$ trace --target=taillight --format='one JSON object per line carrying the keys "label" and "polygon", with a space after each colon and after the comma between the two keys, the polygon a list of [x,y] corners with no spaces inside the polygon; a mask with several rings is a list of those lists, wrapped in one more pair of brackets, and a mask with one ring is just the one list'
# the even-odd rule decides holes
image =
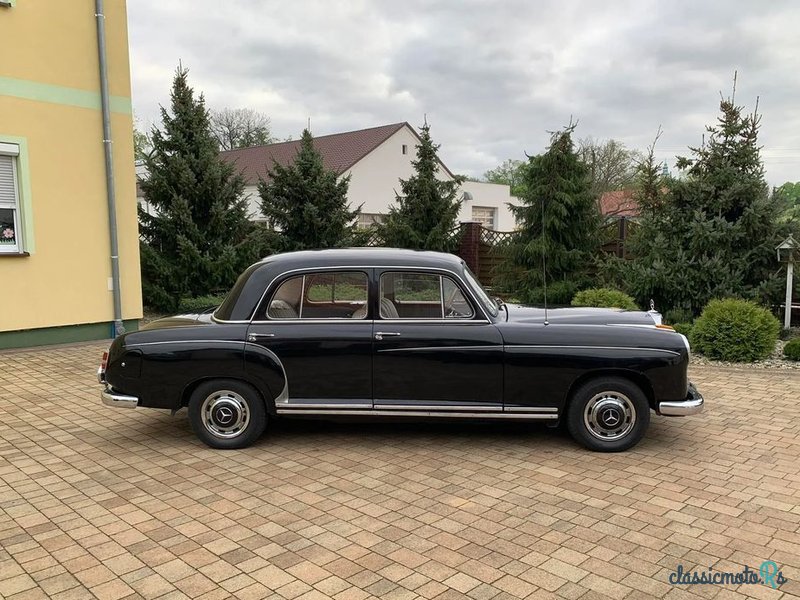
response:
{"label": "taillight", "polygon": [[108,357],[109,355],[107,351],[103,353],[100,366],[100,367],[102,371],[105,371],[107,367]]}

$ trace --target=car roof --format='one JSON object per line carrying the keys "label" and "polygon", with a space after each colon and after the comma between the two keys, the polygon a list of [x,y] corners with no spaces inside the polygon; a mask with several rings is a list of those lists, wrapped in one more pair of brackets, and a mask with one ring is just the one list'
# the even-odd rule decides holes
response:
{"label": "car roof", "polygon": [[260,264],[284,270],[303,268],[343,266],[376,267],[435,267],[449,269],[458,269],[463,262],[461,258],[452,254],[439,252],[389,248],[342,248],[337,249],[307,250],[277,254],[261,259]]}

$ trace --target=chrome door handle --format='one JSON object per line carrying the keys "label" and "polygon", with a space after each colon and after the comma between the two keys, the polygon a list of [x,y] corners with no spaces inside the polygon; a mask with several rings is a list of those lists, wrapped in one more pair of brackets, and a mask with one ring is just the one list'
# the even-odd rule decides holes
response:
{"label": "chrome door handle", "polygon": [[398,332],[376,332],[374,336],[376,340],[380,341],[385,337],[398,337],[402,334]]}
{"label": "chrome door handle", "polygon": [[252,342],[256,342],[258,340],[262,338],[270,338],[276,335],[273,333],[249,333],[248,336],[248,341]]}

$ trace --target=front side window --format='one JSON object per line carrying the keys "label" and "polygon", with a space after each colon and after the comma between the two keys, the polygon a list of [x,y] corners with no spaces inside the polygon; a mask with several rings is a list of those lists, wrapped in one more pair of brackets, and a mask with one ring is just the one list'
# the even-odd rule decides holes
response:
{"label": "front side window", "polygon": [[450,278],[439,274],[407,272],[382,273],[380,281],[380,296],[379,303],[381,319],[426,319],[471,318],[474,314],[473,308],[456,283]]}
{"label": "front side window", "polygon": [[464,276],[472,288],[474,294],[476,294],[479,301],[484,308],[492,317],[496,317],[498,314],[498,306],[492,300],[476,277],[468,267],[464,263]]}
{"label": "front side window", "polygon": [[325,272],[295,276],[284,281],[270,299],[267,309],[267,318],[280,320],[291,319],[327,319],[332,318],[365,319],[367,315],[368,282],[366,273],[361,272]]}
{"label": "front side window", "polygon": [[0,253],[5,252],[17,253],[22,251],[22,222],[20,213],[17,168],[18,146],[11,144],[0,144]]}

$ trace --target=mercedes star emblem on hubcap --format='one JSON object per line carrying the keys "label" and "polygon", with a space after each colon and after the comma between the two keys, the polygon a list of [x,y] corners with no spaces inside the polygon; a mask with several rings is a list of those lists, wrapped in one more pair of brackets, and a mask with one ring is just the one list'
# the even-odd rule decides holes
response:
{"label": "mercedes star emblem on hubcap", "polygon": [[217,411],[217,419],[220,424],[224,425],[230,422],[233,418],[233,411],[228,407],[220,407]]}
{"label": "mercedes star emblem on hubcap", "polygon": [[612,427],[618,424],[620,420],[616,410],[608,408],[604,411],[601,418],[603,422],[606,426]]}

